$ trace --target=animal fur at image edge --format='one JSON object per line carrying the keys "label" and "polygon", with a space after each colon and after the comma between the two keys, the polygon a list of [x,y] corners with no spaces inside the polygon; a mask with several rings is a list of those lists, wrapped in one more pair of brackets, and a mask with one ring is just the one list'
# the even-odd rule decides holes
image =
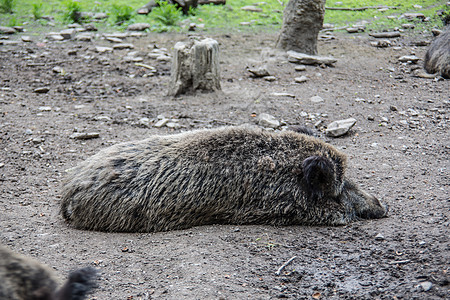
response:
{"label": "animal fur at image edge", "polygon": [[386,215],[387,207],[379,202],[375,197],[365,192],[345,176],[346,156],[330,145],[312,136],[292,131],[270,132],[255,128],[240,126],[206,130],[199,130],[164,136],[152,136],[144,140],[119,144],[106,148],[69,171],[62,190],[61,212],[66,221],[76,228],[81,229],[114,232],[150,232],[183,229],[194,226],[212,224],[327,225],[342,225],[363,218],[379,218]]}

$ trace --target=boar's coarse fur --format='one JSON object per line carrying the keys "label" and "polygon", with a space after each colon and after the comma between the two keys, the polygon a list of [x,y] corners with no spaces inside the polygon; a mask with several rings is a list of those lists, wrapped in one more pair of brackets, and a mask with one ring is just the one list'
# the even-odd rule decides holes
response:
{"label": "boar's coarse fur", "polygon": [[73,272],[69,275],[69,279],[58,291],[57,286],[58,281],[51,269],[35,260],[13,252],[5,247],[0,245],[0,299],[11,300],[84,300],[86,295],[95,285],[96,270],[88,267]]}
{"label": "boar's coarse fur", "polygon": [[448,25],[440,35],[432,42],[427,51],[425,56],[424,63],[425,70],[429,73],[433,74],[436,73],[440,74],[443,78],[450,78],[450,25]]}
{"label": "boar's coarse fur", "polygon": [[112,232],[150,232],[180,229],[209,224],[261,224],[284,225],[298,224],[343,225],[360,218],[378,218],[386,215],[386,208],[374,197],[366,193],[345,177],[346,161],[345,155],[326,143],[311,136],[291,131],[277,133],[243,127],[226,127],[212,130],[200,130],[165,136],[154,136],[141,141],[118,144],[101,151],[70,171],[63,187],[61,210],[63,217],[76,228]]}

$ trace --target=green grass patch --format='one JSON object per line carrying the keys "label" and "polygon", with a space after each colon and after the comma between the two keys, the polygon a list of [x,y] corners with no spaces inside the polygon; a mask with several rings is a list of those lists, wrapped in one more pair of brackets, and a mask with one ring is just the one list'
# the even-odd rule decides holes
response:
{"label": "green grass patch", "polygon": [[[28,30],[44,30],[46,22],[42,17],[51,16],[56,27],[64,27],[67,23],[78,22],[92,22],[88,15],[100,12],[106,13],[110,18],[96,23],[99,29],[110,31],[125,29],[128,24],[142,22],[150,23],[152,31],[186,31],[189,23],[204,24],[204,30],[214,30],[238,32],[243,31],[260,31],[264,32],[277,31],[281,28],[283,17],[283,10],[288,0],[267,0],[263,2],[248,0],[227,0],[227,5],[202,5],[190,11],[188,15],[183,15],[174,7],[164,4],[148,15],[137,15],[135,11],[147,2],[140,0],[99,0],[95,1],[85,0],[48,0],[44,1],[16,0],[0,0],[0,25],[5,26],[13,24],[30,24]],[[442,27],[441,17],[436,14],[441,10],[449,14],[449,8],[446,4],[447,0],[403,0],[389,1],[385,0],[371,1],[349,0],[337,0],[335,1],[327,1],[326,6],[331,7],[342,7],[353,8],[384,5],[398,8],[385,11],[377,9],[369,9],[361,11],[348,11],[326,10],[324,23],[330,23],[337,27],[350,26],[363,20],[369,21],[367,27],[374,30],[391,29],[398,27],[403,23],[415,23],[417,29],[422,30],[434,27]],[[428,23],[418,20],[411,21],[399,18],[404,12],[415,12],[422,13],[431,19]],[[257,12],[243,11],[241,7],[255,4],[261,11]]]}

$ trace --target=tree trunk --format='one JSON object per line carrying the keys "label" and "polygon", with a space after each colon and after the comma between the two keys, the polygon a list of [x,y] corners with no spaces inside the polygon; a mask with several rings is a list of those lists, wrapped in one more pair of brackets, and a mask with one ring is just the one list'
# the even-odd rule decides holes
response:
{"label": "tree trunk", "polygon": [[221,90],[220,82],[219,61],[219,51],[217,41],[209,38],[199,41],[191,41],[186,43],[180,42],[176,43],[174,47],[175,52],[173,58],[168,95],[174,96],[198,90],[207,91],[214,91]]}
{"label": "tree trunk", "polygon": [[284,50],[293,50],[297,52],[313,55],[317,55],[317,43],[319,31],[322,29],[325,10],[325,0],[289,0],[289,1],[284,11],[283,24],[280,34],[277,41],[277,48],[280,48]]}

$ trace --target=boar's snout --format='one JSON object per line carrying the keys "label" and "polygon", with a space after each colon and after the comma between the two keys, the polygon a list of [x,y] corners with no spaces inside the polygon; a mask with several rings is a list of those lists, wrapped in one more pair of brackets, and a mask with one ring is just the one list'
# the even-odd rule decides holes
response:
{"label": "boar's snout", "polygon": [[365,205],[361,205],[358,210],[357,208],[356,214],[360,217],[366,219],[374,219],[386,217],[388,213],[389,208],[387,204],[383,204],[379,199],[372,195],[364,192],[366,200],[366,201]]}

